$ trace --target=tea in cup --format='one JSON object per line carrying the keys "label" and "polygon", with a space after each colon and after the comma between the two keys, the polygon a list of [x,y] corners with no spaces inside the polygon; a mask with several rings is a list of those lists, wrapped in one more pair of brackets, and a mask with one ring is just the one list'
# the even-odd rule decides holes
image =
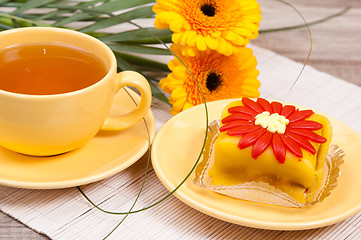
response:
{"label": "tea in cup", "polygon": [[[59,154],[73,150],[83,145],[97,134],[98,130],[121,130],[137,124],[148,113],[151,103],[151,90],[147,81],[141,74],[131,71],[117,72],[116,58],[111,50],[101,41],[88,35],[72,30],[48,27],[26,27],[0,32],[0,146],[23,154],[39,156],[47,156]],[[124,86],[131,86],[137,88],[141,94],[141,101],[135,110],[125,115],[115,118],[108,117],[114,95]]]}

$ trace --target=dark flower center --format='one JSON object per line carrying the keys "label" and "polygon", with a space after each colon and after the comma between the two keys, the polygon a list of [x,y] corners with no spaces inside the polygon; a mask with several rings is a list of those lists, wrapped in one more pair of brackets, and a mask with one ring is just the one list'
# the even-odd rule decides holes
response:
{"label": "dark flower center", "polygon": [[213,17],[216,13],[216,11],[215,7],[211,4],[205,4],[201,6],[201,10],[203,13],[205,15],[209,17]]}
{"label": "dark flower center", "polygon": [[214,72],[212,72],[208,74],[206,81],[206,85],[207,89],[211,92],[215,90],[220,86],[222,82],[221,80],[221,76],[218,74]]}

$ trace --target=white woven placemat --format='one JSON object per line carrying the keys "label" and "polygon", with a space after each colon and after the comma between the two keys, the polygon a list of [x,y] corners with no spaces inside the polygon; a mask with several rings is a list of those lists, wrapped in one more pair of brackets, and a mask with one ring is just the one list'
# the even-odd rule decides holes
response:
{"label": "white woven placemat", "polygon": [[[317,229],[302,231],[275,231],[249,228],[226,222],[213,218],[197,211],[171,196],[168,200],[149,210],[129,216],[117,230],[108,239],[279,239],[361,239],[361,212],[347,220],[331,226]],[[0,210],[17,219],[29,227],[54,239],[103,239],[122,218],[122,216],[104,214],[91,206],[75,188],[52,190],[26,190],[0,186]],[[252,46],[258,60],[259,78],[262,84],[260,91],[262,97],[272,99],[286,101],[313,108],[343,121],[361,135],[361,88],[309,67],[307,67],[300,80],[290,93],[289,89],[301,69],[302,65],[267,50]],[[139,188],[146,164],[146,156],[126,170],[110,178],[82,187],[89,197],[106,209],[116,211],[126,211],[132,204]],[[150,170],[145,188],[135,209],[147,206],[168,192],[158,180],[153,170]],[[167,113],[170,108],[165,104],[155,100],[152,109],[155,116],[158,130],[171,116]]]}

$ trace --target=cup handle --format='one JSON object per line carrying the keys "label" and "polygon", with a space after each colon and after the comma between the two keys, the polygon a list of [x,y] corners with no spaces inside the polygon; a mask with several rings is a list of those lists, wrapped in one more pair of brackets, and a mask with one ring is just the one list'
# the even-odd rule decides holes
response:
{"label": "cup handle", "polygon": [[107,117],[101,129],[102,130],[120,130],[125,129],[134,125],[142,119],[148,112],[150,108],[151,104],[152,97],[151,90],[150,86],[147,80],[140,74],[136,72],[132,71],[124,71],[117,74],[117,77],[115,83],[115,95],[123,86],[131,86],[136,88],[140,91],[141,95],[141,100],[136,109],[127,114],[119,117],[113,118]]}

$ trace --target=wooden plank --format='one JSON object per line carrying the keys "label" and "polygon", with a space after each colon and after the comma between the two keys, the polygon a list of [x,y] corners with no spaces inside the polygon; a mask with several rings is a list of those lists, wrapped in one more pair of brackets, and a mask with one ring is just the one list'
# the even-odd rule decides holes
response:
{"label": "wooden plank", "polygon": [[[325,22],[310,27],[312,35],[313,47],[309,64],[317,69],[331,74],[337,77],[361,86],[361,2],[356,0],[334,0],[330,1],[316,0],[300,0],[296,1],[290,1],[304,16],[308,22],[314,21],[338,12],[346,7],[353,7],[348,11],[342,15]],[[310,40],[306,28],[260,34],[260,36],[252,42],[258,46],[271,50],[298,62],[303,63],[307,56],[310,45]],[[289,7],[277,1],[261,0],[260,3],[263,10],[263,20],[261,24],[261,29],[266,29],[270,28],[302,24],[302,19]]]}

